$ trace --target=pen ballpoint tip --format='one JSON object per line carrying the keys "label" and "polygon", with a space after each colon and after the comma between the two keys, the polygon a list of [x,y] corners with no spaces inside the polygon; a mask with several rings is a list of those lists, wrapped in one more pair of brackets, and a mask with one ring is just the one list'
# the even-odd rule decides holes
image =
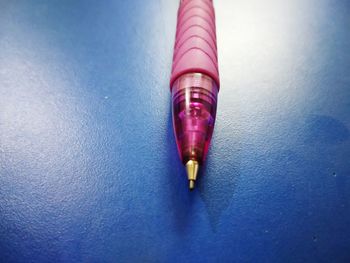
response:
{"label": "pen ballpoint tip", "polygon": [[195,185],[195,181],[193,180],[189,180],[189,189],[192,191],[194,189]]}

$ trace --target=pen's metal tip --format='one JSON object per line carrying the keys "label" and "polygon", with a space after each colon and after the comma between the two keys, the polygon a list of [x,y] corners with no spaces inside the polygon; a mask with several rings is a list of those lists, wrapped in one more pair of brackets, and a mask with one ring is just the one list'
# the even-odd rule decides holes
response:
{"label": "pen's metal tip", "polygon": [[189,189],[192,191],[194,189],[195,185],[195,181],[193,180],[189,180]]}
{"label": "pen's metal tip", "polygon": [[189,160],[186,164],[186,170],[189,182],[189,189],[192,190],[193,190],[195,185],[195,181],[197,177],[199,166],[198,162],[194,160]]}

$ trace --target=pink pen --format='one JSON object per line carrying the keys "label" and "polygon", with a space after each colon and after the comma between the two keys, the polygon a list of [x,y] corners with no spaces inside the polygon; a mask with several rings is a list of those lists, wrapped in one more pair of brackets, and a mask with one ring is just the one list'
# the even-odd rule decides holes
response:
{"label": "pink pen", "polygon": [[215,121],[217,104],[217,96],[219,89],[219,79],[216,38],[215,15],[212,0],[181,0],[178,11],[177,20],[176,40],[175,42],[170,86],[172,94],[172,101],[173,125],[179,154],[182,161],[186,167],[189,183],[189,188],[193,190],[199,167],[205,161],[213,131]]}

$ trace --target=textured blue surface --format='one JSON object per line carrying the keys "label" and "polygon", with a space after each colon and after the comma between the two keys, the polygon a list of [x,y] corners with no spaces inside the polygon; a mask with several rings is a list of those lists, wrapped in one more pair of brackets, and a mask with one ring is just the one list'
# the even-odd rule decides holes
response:
{"label": "textured blue surface", "polygon": [[350,3],[346,0],[298,0],[294,1],[256,0],[215,1],[217,16],[218,42],[221,79],[217,124],[207,164],[203,169],[198,189],[189,194],[183,167],[178,159],[171,124],[169,82],[178,0],[90,1],[19,1],[1,0],[0,7],[0,262],[326,262],[350,262]]}

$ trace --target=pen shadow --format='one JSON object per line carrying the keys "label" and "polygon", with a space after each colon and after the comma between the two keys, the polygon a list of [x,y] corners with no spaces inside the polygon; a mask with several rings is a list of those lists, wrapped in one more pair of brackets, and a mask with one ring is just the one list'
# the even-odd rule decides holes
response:
{"label": "pen shadow", "polygon": [[226,141],[224,142],[214,137],[212,141],[212,145],[209,151],[206,162],[203,164],[197,185],[201,198],[204,202],[213,232],[216,232],[221,217],[223,213],[230,205],[235,191],[240,174],[239,170],[240,162],[240,158],[238,142],[232,141],[230,142]]}

